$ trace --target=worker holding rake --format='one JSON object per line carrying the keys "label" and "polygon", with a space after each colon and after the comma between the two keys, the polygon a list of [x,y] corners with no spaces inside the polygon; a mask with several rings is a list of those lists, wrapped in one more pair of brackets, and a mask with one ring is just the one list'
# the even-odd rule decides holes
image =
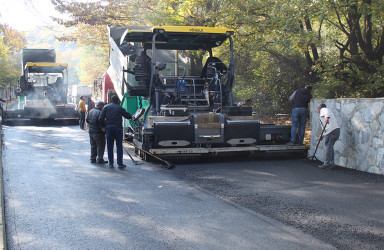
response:
{"label": "worker holding rake", "polygon": [[325,147],[325,160],[323,164],[318,167],[324,169],[332,169],[334,166],[334,150],[333,148],[335,143],[338,139],[340,134],[340,128],[335,117],[333,113],[330,109],[326,108],[326,104],[320,104],[318,107],[318,111],[320,114],[320,119],[321,125],[323,129],[323,132],[319,139],[321,141],[324,137]]}

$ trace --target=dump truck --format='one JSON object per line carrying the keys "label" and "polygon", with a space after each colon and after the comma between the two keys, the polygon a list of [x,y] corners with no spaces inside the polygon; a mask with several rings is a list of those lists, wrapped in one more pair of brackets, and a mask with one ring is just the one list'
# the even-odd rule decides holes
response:
{"label": "dump truck", "polygon": [[111,101],[111,97],[114,95],[116,95],[116,91],[115,90],[112,82],[108,74],[109,73],[106,73],[102,75],[101,88],[101,99],[106,103],[110,103]]}
{"label": "dump truck", "polygon": [[[253,153],[261,151],[266,152],[291,152],[304,151],[305,147],[301,145],[285,146],[290,139],[291,125],[261,124],[260,120],[253,115],[252,107],[239,107],[233,103],[232,92],[235,77],[234,68],[233,29],[210,27],[168,26],[142,27],[122,26],[118,27],[112,26],[109,30],[110,56],[110,65],[107,72],[121,101],[121,105],[129,112],[133,114],[143,114],[137,121],[123,120],[125,138],[133,141],[137,152],[142,158],[146,158],[145,151],[160,156],[168,156],[216,155],[240,152]],[[200,68],[191,62],[204,53],[204,62]],[[220,58],[214,53],[221,46]]]}
{"label": "dump truck", "polygon": [[92,91],[93,93],[92,86],[84,85],[73,85],[71,91],[71,99],[72,103],[78,104],[79,100],[82,95],[85,99],[86,100],[90,97],[92,97]]}
{"label": "dump truck", "polygon": [[7,109],[5,116],[4,123],[9,124],[24,124],[26,125],[34,123],[49,124],[61,123],[68,124],[75,124],[79,122],[79,114],[75,109],[75,105],[67,103],[68,75],[67,69],[68,63],[56,63],[56,51],[52,49],[22,49],[22,74],[19,81],[19,85],[17,90],[18,102],[17,108],[13,109]]}

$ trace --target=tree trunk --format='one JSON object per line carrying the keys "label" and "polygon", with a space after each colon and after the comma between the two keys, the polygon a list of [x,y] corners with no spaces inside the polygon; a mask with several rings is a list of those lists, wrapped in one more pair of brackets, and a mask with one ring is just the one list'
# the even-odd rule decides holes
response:
{"label": "tree trunk", "polygon": [[[314,43],[311,43],[310,45],[310,49],[311,47],[314,62],[317,63],[315,62],[319,59],[319,55],[317,49],[317,48]],[[312,31],[312,28],[310,20],[308,16],[305,16],[304,18],[305,24],[307,31]]]}

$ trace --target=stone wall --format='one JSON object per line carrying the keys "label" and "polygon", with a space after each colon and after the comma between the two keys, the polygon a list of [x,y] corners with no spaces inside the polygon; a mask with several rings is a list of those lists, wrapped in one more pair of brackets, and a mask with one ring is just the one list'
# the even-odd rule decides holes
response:
{"label": "stone wall", "polygon": [[[335,144],[334,148],[335,152],[335,164],[343,167],[379,174],[384,174],[384,98],[370,99],[366,98],[362,99],[349,99],[315,99],[310,102],[311,136],[311,146],[307,156],[312,156],[315,150],[321,130],[317,108],[320,103],[325,103],[327,107],[331,109],[334,113],[341,129],[339,139]],[[322,161],[324,160],[324,142],[321,140],[315,156]]]}

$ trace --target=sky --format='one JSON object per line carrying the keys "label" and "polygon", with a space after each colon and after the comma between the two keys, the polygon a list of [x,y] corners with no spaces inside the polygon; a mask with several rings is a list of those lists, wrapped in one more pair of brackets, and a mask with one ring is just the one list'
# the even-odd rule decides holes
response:
{"label": "sky", "polygon": [[50,0],[0,0],[0,23],[4,24],[5,23],[9,25],[13,28],[20,31],[26,31],[35,28],[36,26],[40,26],[51,25],[55,24],[50,18],[50,16],[58,16],[58,13],[54,9],[52,4]]}

